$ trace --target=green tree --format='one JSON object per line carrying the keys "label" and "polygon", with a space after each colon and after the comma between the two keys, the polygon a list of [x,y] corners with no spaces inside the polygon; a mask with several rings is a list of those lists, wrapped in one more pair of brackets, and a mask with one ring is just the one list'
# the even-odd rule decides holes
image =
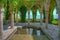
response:
{"label": "green tree", "polygon": [[35,22],[36,21],[36,17],[37,13],[36,14],[37,10],[37,6],[35,4],[32,8],[32,13],[33,11],[32,15],[33,13],[33,20],[31,21]]}
{"label": "green tree", "polygon": [[5,14],[4,12],[5,16],[5,20],[8,20],[10,15],[9,10],[9,1],[7,0],[6,4],[4,4],[5,6]]}
{"label": "green tree", "polygon": [[45,22],[45,8],[43,6],[43,22]]}
{"label": "green tree", "polygon": [[26,20],[26,14],[27,8],[25,6],[21,6],[20,10],[21,14],[20,13],[21,17],[21,22],[25,22]]}

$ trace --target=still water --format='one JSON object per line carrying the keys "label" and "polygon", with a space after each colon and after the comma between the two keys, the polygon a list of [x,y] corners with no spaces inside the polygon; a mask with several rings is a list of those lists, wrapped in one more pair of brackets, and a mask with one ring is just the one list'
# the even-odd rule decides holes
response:
{"label": "still water", "polygon": [[16,33],[12,36],[10,40],[49,40],[49,39],[41,30],[32,28],[24,28],[20,29],[18,28]]}

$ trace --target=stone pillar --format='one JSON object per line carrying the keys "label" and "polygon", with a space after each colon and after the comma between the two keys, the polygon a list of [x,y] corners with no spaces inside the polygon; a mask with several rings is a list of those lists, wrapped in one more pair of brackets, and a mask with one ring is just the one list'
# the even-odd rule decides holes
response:
{"label": "stone pillar", "polygon": [[58,33],[59,37],[60,37],[60,8],[57,9],[58,17],[58,24],[59,32],[58,30],[59,35]]}
{"label": "stone pillar", "polygon": [[9,4],[10,16],[10,28],[13,28],[14,24],[14,14],[12,9],[13,9],[12,5],[10,4]]}
{"label": "stone pillar", "polygon": [[34,16],[34,23],[36,21],[35,14]]}
{"label": "stone pillar", "polygon": [[58,19],[58,30],[59,28],[58,35],[60,40],[60,0],[56,0],[57,2],[57,7]]}
{"label": "stone pillar", "polygon": [[40,10],[40,23],[42,26],[42,12]]}
{"label": "stone pillar", "polygon": [[4,40],[2,39],[3,31],[3,17],[1,13],[1,8],[0,10],[0,40]]}
{"label": "stone pillar", "polygon": [[45,17],[46,21],[45,19],[46,24],[46,28],[48,28],[48,14],[49,12],[50,0],[45,0],[44,4],[45,8]]}
{"label": "stone pillar", "polygon": [[48,11],[45,11],[45,18],[46,28],[48,28]]}
{"label": "stone pillar", "polygon": [[11,25],[10,25],[12,29],[14,25],[14,14],[15,13],[11,12],[10,11],[11,18],[10,22],[11,20]]}
{"label": "stone pillar", "polygon": [[18,11],[16,9],[16,23],[18,23]]}
{"label": "stone pillar", "polygon": [[28,10],[28,26],[30,23],[30,10]]}

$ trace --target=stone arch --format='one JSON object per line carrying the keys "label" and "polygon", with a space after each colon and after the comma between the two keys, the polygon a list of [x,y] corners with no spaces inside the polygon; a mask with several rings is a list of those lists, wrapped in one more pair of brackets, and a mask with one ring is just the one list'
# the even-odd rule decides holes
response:
{"label": "stone arch", "polygon": [[36,11],[38,9],[37,5],[33,5],[31,9]]}

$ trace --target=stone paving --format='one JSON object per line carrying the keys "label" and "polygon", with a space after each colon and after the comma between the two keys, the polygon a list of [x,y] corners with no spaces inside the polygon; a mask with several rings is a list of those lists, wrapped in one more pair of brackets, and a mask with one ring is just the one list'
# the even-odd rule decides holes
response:
{"label": "stone paving", "polygon": [[22,34],[20,35],[16,34],[13,36],[12,37],[10,40],[50,40],[46,38],[47,37],[43,35],[37,36],[33,35],[35,36],[32,36],[28,34]]}
{"label": "stone paving", "polygon": [[53,24],[48,24],[48,28],[46,30],[45,25],[45,24],[44,22],[42,26],[39,25],[41,24],[37,23],[33,23],[35,24],[31,23],[31,25],[33,25],[37,27],[41,27],[50,37],[52,37],[52,40],[59,40],[58,37],[58,26],[52,25]]}
{"label": "stone paving", "polygon": [[23,35],[22,34],[20,35],[16,34],[13,36],[12,37],[10,40],[33,40],[33,37],[30,35],[25,35],[27,34]]}
{"label": "stone paving", "polygon": [[[48,29],[45,28],[45,24],[44,22],[42,26],[39,24],[41,23],[30,23],[30,25],[37,27],[41,27],[47,34],[52,37],[53,40],[59,40],[58,37],[58,26],[52,25],[53,24],[48,24]],[[24,26],[28,24],[29,23],[20,23],[16,24],[15,22],[15,26]]]}

